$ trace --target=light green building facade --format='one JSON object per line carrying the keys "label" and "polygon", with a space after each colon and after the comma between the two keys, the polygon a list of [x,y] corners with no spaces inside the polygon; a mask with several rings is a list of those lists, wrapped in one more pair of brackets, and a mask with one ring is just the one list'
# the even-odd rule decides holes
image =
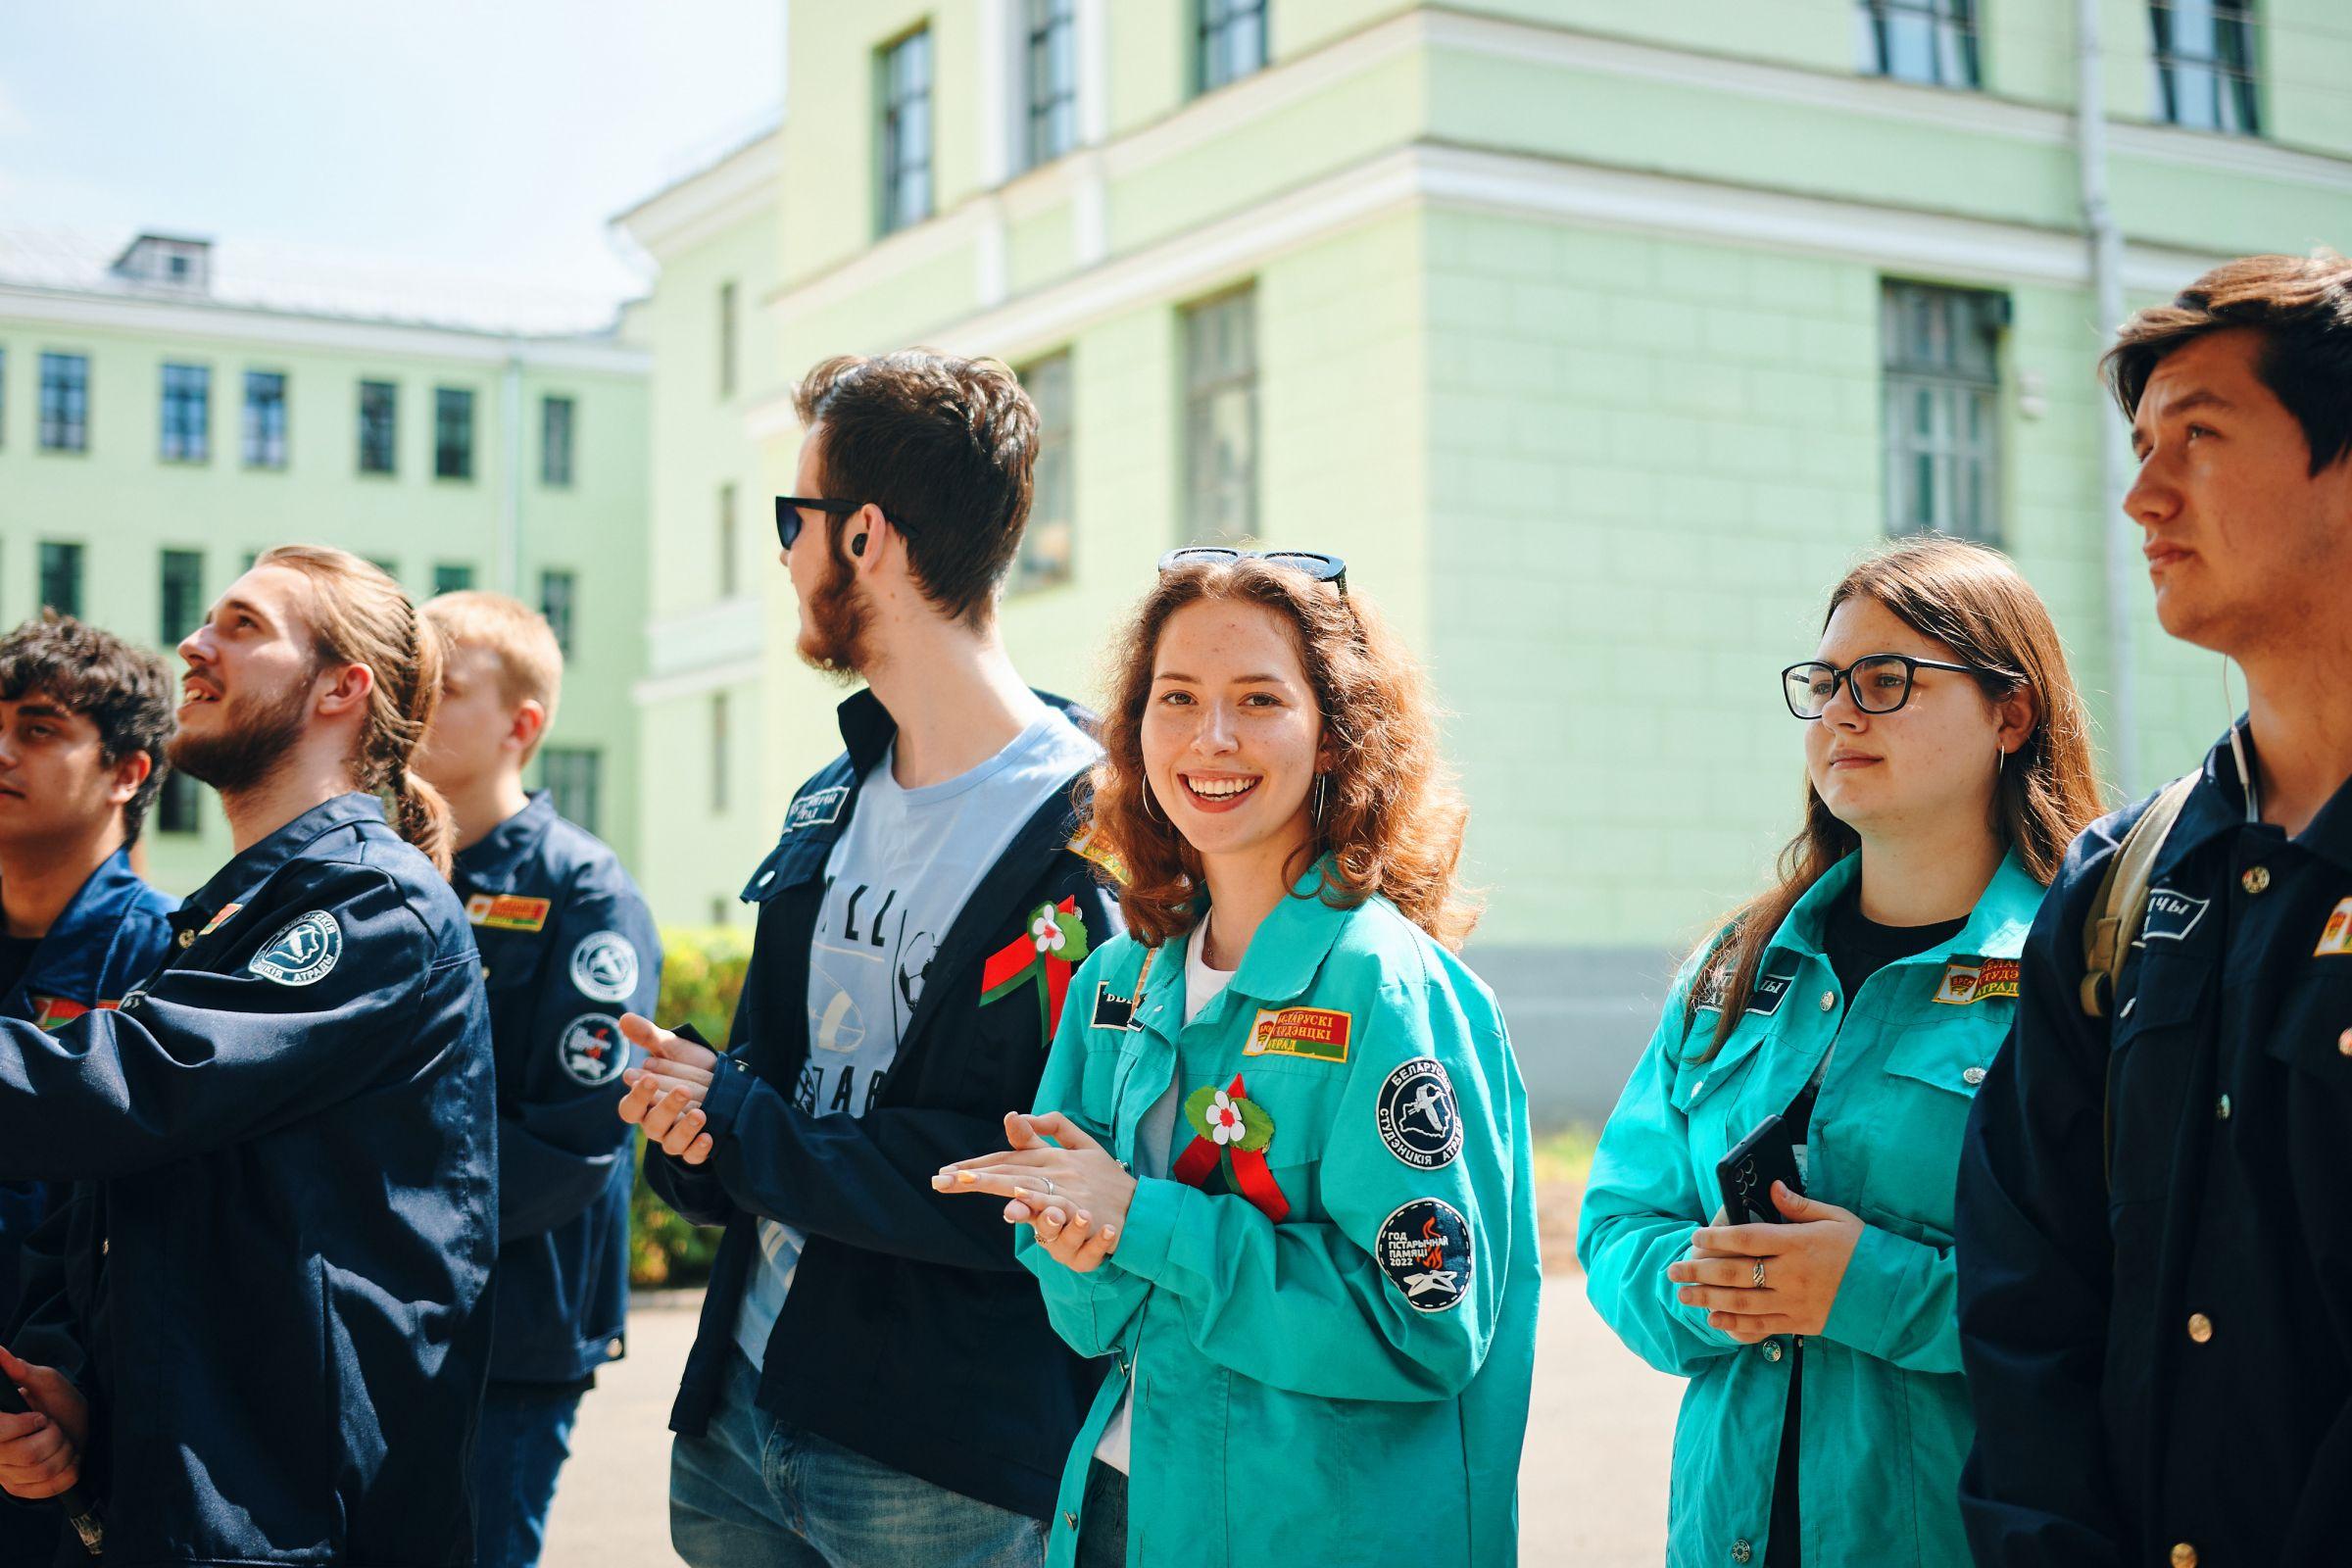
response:
{"label": "light green building facade", "polygon": [[[0,234],[0,621],[13,625],[49,603],[167,654],[260,550],[290,541],[335,544],[384,564],[416,600],[457,584],[508,591],[569,621],[565,688],[557,723],[536,765],[570,811],[632,857],[638,816],[637,713],[629,693],[641,669],[648,476],[646,353],[609,333],[499,330],[502,315],[529,321],[529,307],[426,289],[413,303],[357,287],[354,279],[225,265],[207,242],[153,236],[97,246],[55,234]],[[227,831],[212,793],[182,779],[169,791],[145,835],[149,876],[168,891],[192,892],[230,855]]]}
{"label": "light green building facade", "polygon": [[[2084,70],[2073,7],[2056,0],[1693,0],[1673,7],[1510,0],[1464,8],[1334,0],[884,0],[793,8],[781,129],[623,218],[664,268],[646,314],[656,364],[656,534],[646,732],[665,738],[643,803],[657,906],[701,916],[761,855],[795,784],[833,749],[832,690],[794,662],[792,595],[763,530],[798,448],[788,381],[823,354],[923,343],[1003,357],[1031,376],[1056,436],[1047,520],[1066,525],[1068,567],[1007,597],[1004,633],[1033,681],[1091,696],[1107,631],[1172,544],[1232,534],[1338,553],[1433,667],[1473,811],[1468,870],[1490,904],[1469,956],[1500,990],[1532,1080],[1552,1115],[1605,1110],[1679,953],[1757,881],[1799,816],[1801,736],[1774,689],[1779,667],[1811,653],[1826,590],[1852,558],[1889,533],[1928,522],[2000,543],[2047,595],[2092,701],[2110,771],[2139,789],[2192,760],[2226,717],[2215,662],[2162,638],[2112,495],[2094,364],[2116,310],[2168,294],[2225,255],[2352,244],[2352,39],[2334,0],[2215,4],[2099,0],[2096,64]],[[718,599],[706,561],[718,483],[737,485],[742,576]],[[721,285],[734,285],[744,379],[722,400],[709,371]],[[2116,241],[2096,264],[2084,190],[2105,196]],[[733,771],[722,830],[705,809],[719,750]],[[2076,101],[2085,81],[2105,98],[2087,157]],[[728,745],[710,740],[711,693],[725,689]]]}

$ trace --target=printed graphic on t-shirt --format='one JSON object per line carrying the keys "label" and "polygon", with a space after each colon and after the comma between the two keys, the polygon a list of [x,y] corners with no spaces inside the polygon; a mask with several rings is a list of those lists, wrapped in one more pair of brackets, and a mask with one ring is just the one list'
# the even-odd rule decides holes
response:
{"label": "printed graphic on t-shirt", "polygon": [[939,945],[932,932],[910,928],[907,903],[898,889],[828,878],[811,946],[809,999],[810,1052],[796,1085],[795,1100],[808,1112],[865,1114],[879,1094]]}

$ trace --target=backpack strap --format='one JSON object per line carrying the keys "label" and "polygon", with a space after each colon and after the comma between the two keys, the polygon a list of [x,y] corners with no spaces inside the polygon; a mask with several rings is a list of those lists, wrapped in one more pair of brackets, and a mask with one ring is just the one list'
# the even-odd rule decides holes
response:
{"label": "backpack strap", "polygon": [[2085,967],[2079,1000],[2088,1017],[2107,1018],[2115,1002],[2122,968],[2142,924],[2156,859],[2201,774],[2193,771],[2166,785],[2132,826],[2108,863],[2083,933]]}

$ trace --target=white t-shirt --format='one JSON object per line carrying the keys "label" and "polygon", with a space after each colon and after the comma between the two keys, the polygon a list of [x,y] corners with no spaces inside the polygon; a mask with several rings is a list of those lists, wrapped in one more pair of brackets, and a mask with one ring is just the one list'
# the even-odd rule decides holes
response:
{"label": "white t-shirt", "polygon": [[[1138,1130],[1136,1164],[1138,1175],[1165,1176],[1171,1162],[1176,1119],[1185,1091],[1179,1076],[1147,1112]],[[1205,958],[1206,918],[1196,925],[1188,941],[1184,1017],[1187,1026],[1227,987],[1236,971],[1214,969]],[[1129,1387],[1102,1435],[1093,1457],[1124,1474],[1129,1472],[1131,1433],[1132,1374]]]}
{"label": "white t-shirt", "polygon": [[[862,1115],[878,1099],[939,947],[969,897],[1030,817],[1076,773],[1100,759],[1100,749],[1059,710],[1041,707],[1041,713],[996,756],[954,779],[910,790],[893,779],[894,745],[863,778],[853,816],[827,858],[825,888],[811,941],[808,995],[809,1049],[794,1092],[795,1102],[809,1113]],[[762,1219],[757,1227],[762,1260],[752,1270],[734,1331],[738,1347],[759,1366],[806,1241],[799,1229]]]}

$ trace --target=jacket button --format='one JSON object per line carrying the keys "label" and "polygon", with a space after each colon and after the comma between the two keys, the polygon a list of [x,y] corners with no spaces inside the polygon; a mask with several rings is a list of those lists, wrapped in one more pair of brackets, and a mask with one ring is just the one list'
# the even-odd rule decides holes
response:
{"label": "jacket button", "polygon": [[2200,1345],[2208,1343],[2213,1337],[2213,1325],[2211,1320],[2205,1313],[2192,1313],[2187,1322],[2187,1333],[2192,1342]]}
{"label": "jacket button", "polygon": [[1832,990],[1823,992],[1819,1002],[1820,1010],[1826,1013],[1835,1010],[1838,1004],[1837,993]]}
{"label": "jacket button", "polygon": [[2256,865],[2248,868],[2242,875],[2241,884],[2248,895],[2261,895],[2271,884],[2271,875],[2266,866]]}
{"label": "jacket button", "polygon": [[2339,1054],[2348,1056],[2352,1056],[2352,1029],[2347,1029],[2339,1037],[2338,1048]]}
{"label": "jacket button", "polygon": [[1737,1564],[1745,1565],[1751,1561],[1753,1554],[1752,1544],[1744,1538],[1735,1542],[1731,1549],[1732,1560]]}
{"label": "jacket button", "polygon": [[182,930],[177,935],[175,941],[176,947],[183,951],[191,947],[195,939],[195,932],[191,930]]}
{"label": "jacket button", "polygon": [[[2226,1093],[2221,1096],[2217,1102],[2215,1114],[2218,1120],[2227,1120],[2230,1117],[2232,1109],[2230,1097]],[[2352,1038],[2352,1032],[2348,1032],[2348,1038]]]}
{"label": "jacket button", "polygon": [[609,1341],[605,1348],[607,1357],[611,1359],[620,1359],[624,1353],[624,1342],[617,1337]]}
{"label": "jacket button", "polygon": [[1769,1362],[1777,1363],[1783,1356],[1783,1348],[1777,1340],[1768,1340],[1760,1347],[1763,1357]]}
{"label": "jacket button", "polygon": [[100,1250],[102,1256],[108,1254],[111,1249],[111,1238],[101,1238]]}
{"label": "jacket button", "polygon": [[1074,1531],[1078,1528],[1078,1521],[1076,1513],[1064,1510],[1061,1516],[1063,1521],[1067,1527]]}
{"label": "jacket button", "polygon": [[1984,1067],[1972,1065],[1964,1070],[1962,1076],[1964,1084],[1973,1087],[1981,1085],[1986,1076]]}
{"label": "jacket button", "polygon": [[2196,1568],[2199,1559],[2196,1549],[2188,1543],[2177,1543],[2171,1549],[2169,1558],[2172,1568]]}

